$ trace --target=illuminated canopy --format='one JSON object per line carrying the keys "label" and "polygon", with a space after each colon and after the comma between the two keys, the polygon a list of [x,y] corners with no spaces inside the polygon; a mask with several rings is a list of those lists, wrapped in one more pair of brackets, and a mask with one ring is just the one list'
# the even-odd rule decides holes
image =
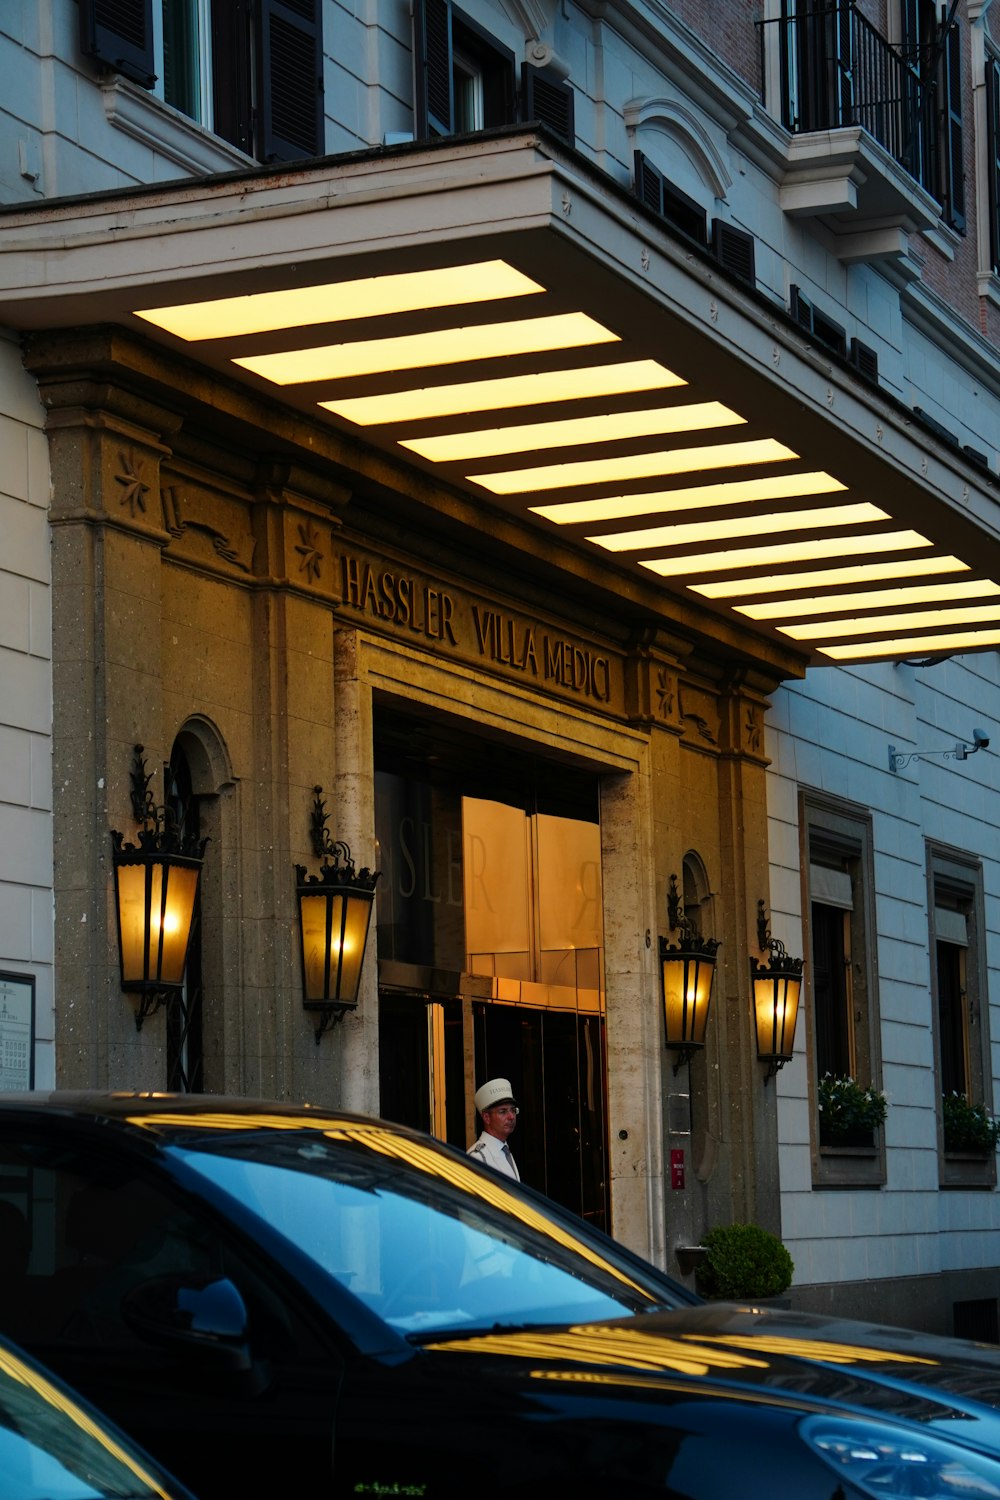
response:
{"label": "illuminated canopy", "polygon": [[982,650],[1000,645],[1000,544],[994,478],[912,422],[885,394],[815,347],[766,300],[676,242],[623,188],[533,134],[513,132],[473,143],[444,141],[407,154],[405,175],[391,150],[224,179],[6,212],[0,263],[0,318],[17,329],[119,323],[332,428],[345,438],[460,495],[482,518],[508,511],[551,540],[554,556],[573,549],[612,592],[625,576],[662,593],[665,614],[681,599],[690,618],[727,617],[747,639],[769,640],[818,663]]}

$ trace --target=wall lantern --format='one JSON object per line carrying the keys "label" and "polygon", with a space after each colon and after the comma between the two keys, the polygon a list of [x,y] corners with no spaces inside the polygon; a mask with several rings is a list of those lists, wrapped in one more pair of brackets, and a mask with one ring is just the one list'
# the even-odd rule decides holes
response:
{"label": "wall lantern", "polygon": [[764,1085],[793,1057],[795,1031],[802,984],[803,959],[789,956],[782,941],[771,937],[764,900],[758,900],[758,947],[770,955],[767,967],[750,957],[758,1057],[769,1064]]}
{"label": "wall lantern", "polygon": [[701,937],[685,914],[677,889],[677,877],[671,874],[667,900],[670,931],[680,930],[680,938],[674,946],[661,936],[659,946],[662,974],[662,991],[667,1049],[677,1053],[674,1075],[704,1044],[715,969],[716,953],[721,944],[718,940]]}
{"label": "wall lantern", "polygon": [[138,827],[138,844],[125,843],[120,832],[111,831],[119,948],[121,989],[140,996],[135,1025],[140,1030],[145,1018],[171,999],[181,998],[198,886],[207,840],[190,836],[186,829],[185,808],[170,804],[158,808],[150,789],[151,773],[147,773],[142,745],[135,745],[130,775],[132,812]]}
{"label": "wall lantern", "polygon": [[321,1020],[316,1032],[316,1044],[333,1021],[341,1020],[346,1012],[356,1008],[378,874],[366,868],[357,873],[348,844],[332,840],[325,825],[328,817],[321,797],[322,787],[316,786],[311,821],[311,843],[314,854],[324,860],[318,875],[308,875],[304,866],[296,866],[301,945],[303,1008],[320,1013]]}

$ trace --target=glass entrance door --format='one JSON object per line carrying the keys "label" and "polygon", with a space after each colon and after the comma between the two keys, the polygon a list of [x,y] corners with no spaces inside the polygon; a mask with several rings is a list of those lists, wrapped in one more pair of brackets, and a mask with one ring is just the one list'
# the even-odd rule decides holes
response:
{"label": "glass entrance door", "polygon": [[[605,1041],[603,1017],[520,1005],[429,997],[413,992],[383,990],[380,996],[380,1069],[381,1113],[387,1118],[427,1130],[463,1150],[468,1144],[466,1086],[471,1061],[476,1081],[496,1076],[509,1077],[521,1110],[511,1146],[522,1179],[605,1230],[609,1225],[606,1143]],[[471,1056],[466,1042],[471,1019]]]}
{"label": "glass entrance door", "polygon": [[471,1099],[478,1084],[493,1076],[509,1077],[522,1110],[512,1147],[523,1180],[602,1227],[608,1227],[602,901],[596,777],[450,731],[437,734],[425,723],[376,717],[376,826],[382,873],[377,895],[380,990],[380,1107],[384,1116],[431,1132],[463,1149],[472,1143],[478,1127]]}
{"label": "glass entrance door", "polygon": [[606,1168],[606,1119],[604,1017],[505,1004],[476,1004],[475,1011],[476,1078],[509,1077],[521,1111],[510,1145],[523,1180],[607,1231],[609,1225],[609,1199]]}

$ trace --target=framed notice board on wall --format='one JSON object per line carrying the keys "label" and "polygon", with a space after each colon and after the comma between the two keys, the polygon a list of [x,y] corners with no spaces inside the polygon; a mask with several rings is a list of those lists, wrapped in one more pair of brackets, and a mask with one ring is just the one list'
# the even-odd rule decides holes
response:
{"label": "framed notice board on wall", "polygon": [[35,995],[35,978],[30,975],[0,972],[0,1091],[21,1091],[34,1088]]}

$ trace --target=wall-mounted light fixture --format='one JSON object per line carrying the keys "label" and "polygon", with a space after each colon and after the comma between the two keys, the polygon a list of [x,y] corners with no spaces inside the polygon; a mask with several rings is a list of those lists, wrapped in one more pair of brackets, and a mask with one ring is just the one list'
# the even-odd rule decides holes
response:
{"label": "wall-mounted light fixture", "polygon": [[671,931],[680,930],[680,937],[674,946],[661,936],[659,946],[666,1047],[677,1054],[674,1073],[704,1046],[719,940],[702,938],[686,915],[677,888],[677,877],[671,874],[667,898],[668,918]]}
{"label": "wall-mounted light fixture", "polygon": [[897,752],[894,745],[888,746],[889,770],[894,773],[913,762],[932,756],[963,761],[979,750],[988,748],[990,740],[983,729],[976,727],[973,731],[972,741],[956,741],[952,747],[941,750],[920,750],[909,752]]}
{"label": "wall-mounted light fixture", "polygon": [[366,869],[356,871],[348,844],[332,840],[326,826],[328,815],[321,797],[322,787],[316,786],[311,817],[311,843],[314,854],[324,860],[318,875],[308,875],[304,866],[296,866],[301,945],[303,1008],[321,1014],[316,1034],[316,1044],[330,1024],[356,1008],[378,873]]}
{"label": "wall-mounted light fixture", "polygon": [[132,812],[138,827],[138,844],[125,843],[121,832],[112,831],[121,988],[140,996],[135,1025],[140,1030],[145,1018],[171,999],[181,997],[198,885],[207,841],[188,834],[183,809],[177,810],[168,800],[162,808],[155,803],[141,745],[135,745],[130,775]]}
{"label": "wall-mounted light fixture", "polygon": [[803,959],[790,957],[782,942],[770,934],[765,903],[761,898],[758,902],[758,920],[757,931],[758,947],[769,954],[769,963],[765,966],[752,956],[750,960],[758,1057],[769,1063],[764,1085],[793,1056],[795,1031],[802,984]]}

